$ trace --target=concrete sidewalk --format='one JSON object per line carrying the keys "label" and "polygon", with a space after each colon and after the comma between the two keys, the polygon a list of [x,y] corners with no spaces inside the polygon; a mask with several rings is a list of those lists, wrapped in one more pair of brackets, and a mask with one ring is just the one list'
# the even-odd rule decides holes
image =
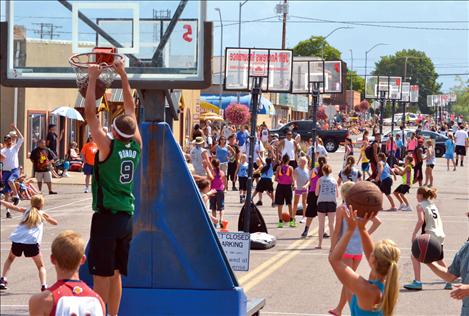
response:
{"label": "concrete sidewalk", "polygon": [[[68,185],[83,185],[84,187],[85,175],[81,172],[72,172],[68,172],[69,177],[53,178],[52,181],[53,184]],[[35,178],[31,178],[33,179],[35,184],[37,185],[37,182]]]}

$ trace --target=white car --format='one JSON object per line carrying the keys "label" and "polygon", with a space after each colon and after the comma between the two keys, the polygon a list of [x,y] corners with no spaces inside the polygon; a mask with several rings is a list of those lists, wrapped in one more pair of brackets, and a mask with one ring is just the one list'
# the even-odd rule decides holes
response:
{"label": "white car", "polygon": [[[407,124],[414,125],[416,125],[416,122],[418,117],[416,114],[412,113],[406,113],[407,120]],[[394,125],[397,126],[401,124],[402,120],[402,113],[399,113],[394,115]],[[391,126],[392,120],[391,118],[385,118],[383,121],[383,125],[387,126]]]}

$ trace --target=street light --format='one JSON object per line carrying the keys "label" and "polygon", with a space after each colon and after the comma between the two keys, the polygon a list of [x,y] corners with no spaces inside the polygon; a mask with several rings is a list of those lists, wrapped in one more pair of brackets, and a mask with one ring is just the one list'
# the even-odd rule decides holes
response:
{"label": "street light", "polygon": [[323,38],[322,51],[322,52],[321,56],[324,61],[324,52],[325,40],[335,32],[342,29],[353,29],[353,27],[339,27],[334,29]]}
{"label": "street light", "polygon": [[378,43],[376,44],[368,50],[365,53],[365,80],[366,82],[367,72],[367,57],[368,53],[372,51],[375,48],[379,46],[384,46],[389,44],[383,43]]}
{"label": "street light", "polygon": [[219,96],[219,107],[221,110],[222,106],[222,98],[223,88],[222,81],[222,77],[223,59],[222,61],[223,53],[223,23],[222,19],[221,10],[220,8],[215,8],[216,12],[217,10],[219,14],[219,16],[221,28],[220,48],[220,53],[219,72],[219,83],[220,87]]}

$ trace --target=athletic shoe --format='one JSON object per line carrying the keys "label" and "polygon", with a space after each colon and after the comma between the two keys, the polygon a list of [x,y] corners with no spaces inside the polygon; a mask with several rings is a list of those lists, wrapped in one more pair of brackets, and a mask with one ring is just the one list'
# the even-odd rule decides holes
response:
{"label": "athletic shoe", "polygon": [[303,216],[299,222],[300,223],[305,223],[306,222],[306,218],[304,217]]}
{"label": "athletic shoe", "polygon": [[410,211],[408,212],[412,211],[412,208],[410,206],[405,205],[403,209],[401,210],[404,211]]}
{"label": "athletic shoe", "polygon": [[8,210],[6,213],[6,218],[7,218],[11,219],[12,217],[10,212]]}
{"label": "athletic shoe", "polygon": [[263,205],[262,201],[259,200],[256,204],[256,206],[262,206]]}
{"label": "athletic shoe", "polygon": [[452,283],[449,283],[449,282],[445,284],[444,290],[452,290],[453,288]]}
{"label": "athletic shoe", "polygon": [[284,225],[283,221],[279,221],[277,225],[277,228],[283,228],[284,226]]}
{"label": "athletic shoe", "polygon": [[50,191],[49,190],[49,195],[56,195],[57,193],[58,192]]}
{"label": "athletic shoe", "polygon": [[308,232],[309,231],[305,230],[304,231],[301,235],[302,238],[306,238],[308,234]]}
{"label": "athletic shoe", "polygon": [[238,191],[238,190],[235,185],[234,187],[233,185],[232,190],[233,191]]}
{"label": "athletic shoe", "polygon": [[289,227],[293,227],[292,228],[296,227],[296,224],[295,219],[292,219],[289,223]]}
{"label": "athletic shoe", "polygon": [[89,193],[89,188],[87,187],[85,187],[84,193]]}
{"label": "athletic shoe", "polygon": [[329,238],[330,237],[328,233],[327,235],[326,231],[323,235],[323,238]]}
{"label": "athletic shoe", "polygon": [[12,198],[12,201],[14,205],[18,205],[20,200],[18,196],[16,196]]}
{"label": "athletic shoe", "polygon": [[405,285],[404,286],[405,289],[410,290],[418,291],[422,290],[422,283],[419,281],[413,280],[413,282]]}
{"label": "athletic shoe", "polygon": [[398,208],[399,211],[402,211],[405,207],[406,209],[406,205],[405,204],[401,204]]}
{"label": "athletic shoe", "polygon": [[397,210],[397,208],[393,207],[395,208],[390,208],[382,211],[386,212],[396,212]]}
{"label": "athletic shoe", "polygon": [[6,279],[2,277],[0,279],[0,290],[6,290],[7,288],[8,283]]}
{"label": "athletic shoe", "polygon": [[47,285],[42,285],[41,288],[41,292],[45,291],[46,289],[47,291]]}

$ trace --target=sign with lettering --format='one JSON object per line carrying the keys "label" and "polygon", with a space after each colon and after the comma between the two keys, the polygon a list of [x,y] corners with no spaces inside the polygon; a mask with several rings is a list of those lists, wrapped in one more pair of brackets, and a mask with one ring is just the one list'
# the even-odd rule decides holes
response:
{"label": "sign with lettering", "polygon": [[249,271],[249,263],[250,241],[250,234],[241,232],[217,232],[220,242],[231,267],[235,271]]}

